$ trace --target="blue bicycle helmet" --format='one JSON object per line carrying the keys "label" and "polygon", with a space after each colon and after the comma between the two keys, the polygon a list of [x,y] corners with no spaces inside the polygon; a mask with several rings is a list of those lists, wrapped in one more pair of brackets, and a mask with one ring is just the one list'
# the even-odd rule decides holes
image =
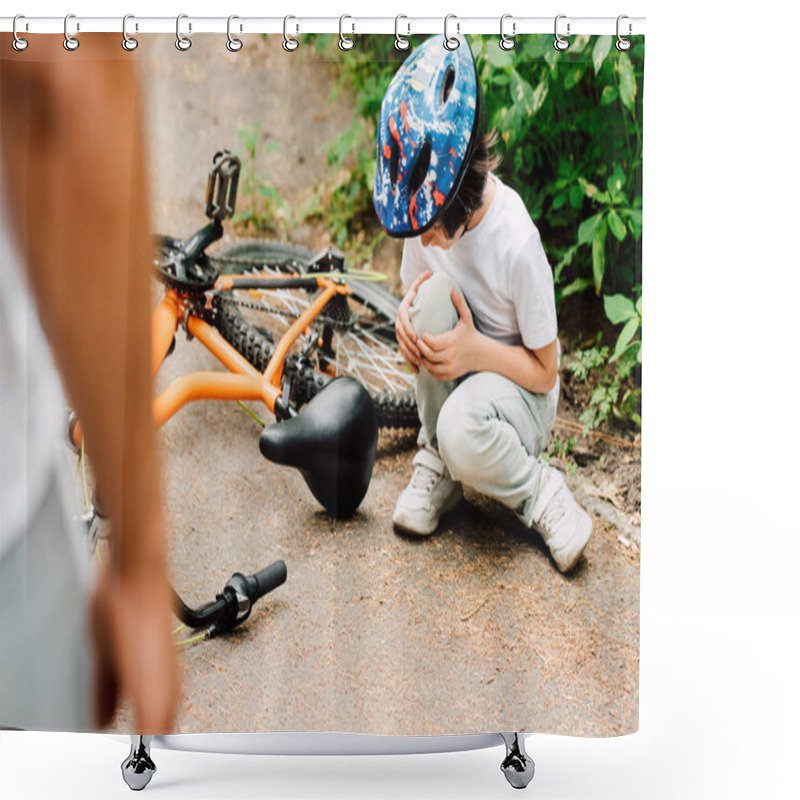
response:
{"label": "blue bicycle helmet", "polygon": [[464,38],[456,50],[444,49],[441,37],[433,37],[415,50],[406,60],[395,75],[383,98],[379,123],[377,165],[373,196],[375,209],[385,230],[390,236],[403,237],[420,235],[432,226],[440,215],[454,200],[471,157],[480,137],[481,99],[474,58],[468,43]]}

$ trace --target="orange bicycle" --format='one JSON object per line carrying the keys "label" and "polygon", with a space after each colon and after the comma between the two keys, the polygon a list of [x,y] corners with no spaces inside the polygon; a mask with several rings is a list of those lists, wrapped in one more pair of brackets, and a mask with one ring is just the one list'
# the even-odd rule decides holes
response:
{"label": "orange bicycle", "polygon": [[[280,424],[265,426],[260,438],[260,449],[267,459],[298,468],[318,501],[335,517],[348,516],[357,508],[366,492],[374,458],[378,427],[397,428],[418,426],[412,378],[396,345],[394,323],[400,299],[370,279],[375,275],[347,269],[342,254],[332,248],[315,255],[294,245],[258,240],[235,242],[210,255],[206,250],[224,236],[222,222],[234,213],[240,161],[228,151],[220,151],[213,158],[206,191],[206,214],[212,221],[185,240],[159,235],[155,241],[154,272],[166,289],[152,319],[153,370],[155,374],[174,347],[176,333],[182,328],[188,337],[201,342],[229,371],[182,375],[154,400],[154,419],[160,427],[188,403],[205,399],[263,401]],[[71,421],[69,438],[79,448],[82,434],[79,422]]]}
{"label": "orange bicycle", "polygon": [[[160,427],[188,403],[200,400],[262,401],[275,416],[275,424],[264,426],[258,442],[263,455],[273,462],[298,468],[317,501],[334,517],[347,517],[357,509],[369,486],[376,452],[379,427],[396,428],[418,426],[412,376],[407,370],[397,345],[393,326],[400,299],[370,280],[375,275],[347,269],[342,254],[330,248],[316,255],[299,247],[262,240],[236,242],[210,255],[206,249],[223,237],[223,221],[234,214],[240,160],[227,150],[214,155],[206,189],[206,215],[212,221],[185,240],[160,235],[155,241],[154,272],[165,292],[152,316],[152,362],[154,375],[175,346],[175,334],[182,328],[188,337],[202,343],[228,370],[183,374],[154,399],[154,419]],[[216,601],[193,611],[175,594],[176,613],[187,626],[207,628],[211,636],[243,622],[257,598],[286,579],[286,566],[281,561],[248,578],[236,572]],[[82,441],[81,423],[72,416],[68,436],[78,450]],[[92,509],[87,519],[91,531],[98,516]],[[242,610],[236,613],[237,596]]]}

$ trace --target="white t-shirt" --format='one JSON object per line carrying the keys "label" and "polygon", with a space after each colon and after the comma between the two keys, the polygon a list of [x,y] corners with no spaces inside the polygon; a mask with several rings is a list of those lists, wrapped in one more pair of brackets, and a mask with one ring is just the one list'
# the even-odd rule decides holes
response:
{"label": "white t-shirt", "polygon": [[509,345],[523,345],[531,350],[542,348],[557,339],[557,324],[552,272],[543,248],[539,233],[517,192],[503,183],[495,176],[490,176],[496,181],[496,191],[488,210],[477,226],[466,233],[446,251],[435,246],[423,247],[420,237],[405,239],[400,274],[403,285],[407,287],[428,268],[433,273],[444,271],[459,285],[472,313],[476,328],[484,334]]}
{"label": "white t-shirt", "polygon": [[43,502],[45,490],[52,485],[53,471],[57,463],[62,421],[65,402],[60,382],[26,282],[22,264],[11,235],[2,197],[2,175],[0,171],[0,555],[24,534],[30,517]]}

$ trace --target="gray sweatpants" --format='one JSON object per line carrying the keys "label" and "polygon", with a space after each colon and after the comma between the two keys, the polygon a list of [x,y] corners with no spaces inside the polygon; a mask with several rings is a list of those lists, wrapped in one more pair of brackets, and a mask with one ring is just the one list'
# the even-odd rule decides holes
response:
{"label": "gray sweatpants", "polygon": [[89,629],[89,603],[94,573],[80,525],[73,520],[74,509],[68,477],[54,469],[49,488],[38,509],[32,516],[27,534],[12,544],[0,560],[0,727],[38,730],[83,731],[92,729],[91,697],[93,660]]}
{"label": "gray sweatpants", "polygon": [[[558,380],[552,392],[544,394],[532,393],[499,374],[491,372],[471,373],[456,381],[441,381],[432,377],[423,366],[416,377],[415,390],[422,425],[421,440],[437,449],[453,478],[483,494],[493,497],[518,513],[525,523],[530,525],[534,501],[537,497],[542,463],[539,457],[554,423],[559,392]],[[438,272],[421,284],[409,313],[417,336],[427,333],[435,335],[452,329],[458,320],[458,313],[450,297],[451,289],[459,287],[446,273]]]}

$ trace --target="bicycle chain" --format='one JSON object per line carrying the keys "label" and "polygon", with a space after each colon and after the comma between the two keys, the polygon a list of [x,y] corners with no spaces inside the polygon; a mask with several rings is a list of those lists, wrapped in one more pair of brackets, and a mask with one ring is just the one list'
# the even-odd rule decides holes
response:
{"label": "bicycle chain", "polygon": [[[419,423],[416,407],[416,402],[413,390],[407,390],[395,397],[385,390],[376,399],[379,417],[379,423],[382,427],[400,429],[417,427]],[[322,386],[321,378],[312,367],[306,367],[296,376],[292,390],[291,402],[301,405],[309,401]],[[219,293],[214,295],[215,301],[223,302],[267,314],[271,313],[296,320],[297,314],[287,310],[274,309]],[[215,261],[220,264],[238,265],[245,268],[242,272],[251,270],[260,271],[269,265],[257,264],[249,260],[226,257],[216,257]],[[296,354],[287,359],[286,370],[295,371]],[[316,319],[334,324],[343,322],[320,314]],[[336,296],[345,301],[345,307],[349,309],[343,295]],[[281,265],[287,265],[285,260]]]}

